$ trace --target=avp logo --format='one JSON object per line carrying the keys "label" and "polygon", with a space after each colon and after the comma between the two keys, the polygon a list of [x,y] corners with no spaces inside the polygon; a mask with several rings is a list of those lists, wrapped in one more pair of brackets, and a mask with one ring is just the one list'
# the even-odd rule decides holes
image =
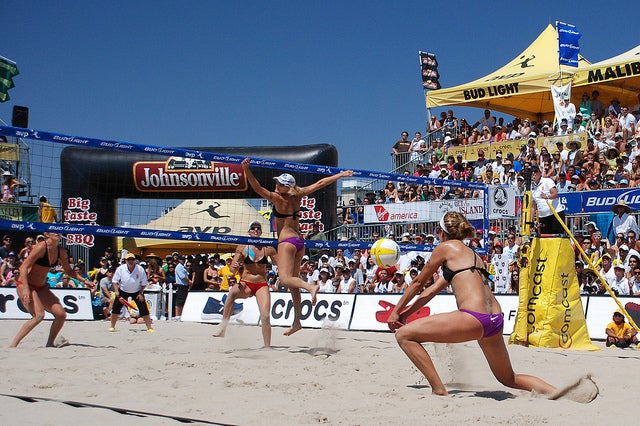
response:
{"label": "avp logo", "polygon": [[379,221],[388,221],[389,217],[389,213],[384,206],[380,205],[375,205],[374,207],[377,217]]}

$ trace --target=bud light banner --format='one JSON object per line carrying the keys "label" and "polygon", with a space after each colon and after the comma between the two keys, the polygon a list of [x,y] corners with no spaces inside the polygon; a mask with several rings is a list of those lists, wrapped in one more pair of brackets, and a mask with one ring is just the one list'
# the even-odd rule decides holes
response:
{"label": "bud light banner", "polygon": [[572,25],[560,22],[556,22],[557,32],[558,32],[559,52],[559,64],[575,67],[578,67],[578,56],[580,51],[579,40],[581,37],[581,33]]}
{"label": "bud light banner", "polygon": [[640,210],[640,188],[628,188],[624,189],[619,189],[579,192],[563,193],[559,194],[560,201],[566,208],[566,213],[596,213],[611,212],[613,206],[621,200],[624,200],[631,210]]}

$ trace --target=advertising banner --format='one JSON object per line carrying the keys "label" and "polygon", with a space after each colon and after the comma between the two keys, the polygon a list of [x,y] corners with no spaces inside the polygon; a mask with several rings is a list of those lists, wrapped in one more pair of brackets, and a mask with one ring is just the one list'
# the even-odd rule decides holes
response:
{"label": "advertising banner", "polygon": [[421,222],[432,222],[439,221],[443,214],[449,211],[457,211],[463,214],[470,220],[481,220],[484,215],[484,210],[483,199],[479,198],[474,198],[470,199],[456,199],[437,201],[422,202],[396,203],[369,205],[364,205],[365,223]]}
{"label": "advertising banner", "polygon": [[[520,148],[528,142],[525,138],[517,140],[505,140],[498,142],[493,142],[469,145],[464,146],[452,147],[447,150],[447,156],[451,156],[455,157],[459,154],[462,154],[464,159],[468,161],[476,161],[478,157],[478,151],[483,150],[486,158],[493,159],[499,150],[505,159],[508,153],[512,153],[516,157],[520,151]],[[539,150],[545,146],[549,153],[557,151],[557,142],[561,142],[566,150],[568,142],[576,140],[580,142],[582,148],[586,147],[588,135],[586,132],[579,133],[561,136],[536,137],[535,147]]]}
{"label": "advertising banner", "polygon": [[[54,294],[60,301],[67,315],[67,320],[93,320],[92,297],[89,289],[62,289],[54,288],[51,289]],[[32,317],[19,300],[15,287],[0,287],[0,319],[29,319]],[[54,316],[46,311],[45,316],[45,320],[52,320]]]}
{"label": "advertising banner", "polygon": [[527,253],[528,265],[520,271],[520,281],[519,305],[515,327],[508,343],[553,348],[588,350],[597,350],[590,340],[580,294],[580,289],[574,266],[574,253],[569,239],[561,238],[534,238]]}

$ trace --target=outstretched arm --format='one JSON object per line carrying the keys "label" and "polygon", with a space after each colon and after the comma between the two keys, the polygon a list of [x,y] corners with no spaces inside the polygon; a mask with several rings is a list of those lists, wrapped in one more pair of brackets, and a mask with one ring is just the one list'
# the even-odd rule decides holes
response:
{"label": "outstretched arm", "polygon": [[270,191],[263,187],[255,177],[252,172],[250,168],[250,158],[245,158],[241,164],[246,177],[250,185],[255,192],[262,197],[266,199],[271,199],[271,191]]}
{"label": "outstretched arm", "polygon": [[314,183],[303,188],[302,189],[305,195],[308,195],[318,190],[338,181],[340,179],[344,177],[348,177],[353,176],[353,170],[347,170],[339,173],[335,175],[326,177],[321,179]]}

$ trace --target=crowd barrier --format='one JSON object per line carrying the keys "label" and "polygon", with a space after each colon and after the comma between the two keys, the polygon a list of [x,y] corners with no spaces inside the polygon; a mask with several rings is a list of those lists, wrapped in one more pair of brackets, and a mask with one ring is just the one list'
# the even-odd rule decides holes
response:
{"label": "crowd barrier", "polygon": [[[318,293],[318,299],[315,306],[311,305],[310,294],[302,294],[302,324],[304,328],[322,328],[327,327],[345,330],[372,331],[388,331],[386,319],[402,295],[396,294],[338,294]],[[195,292],[189,294],[181,317],[182,321],[219,323],[221,319],[224,292]],[[618,307],[610,296],[582,296],[581,300],[585,314],[589,336],[593,339],[606,339],[605,328],[612,320],[612,314]],[[289,292],[271,292],[271,323],[275,326],[290,326],[293,319],[293,306]],[[259,312],[255,298],[237,300],[230,323],[234,324],[257,325],[259,321]],[[517,295],[495,295],[504,313],[504,335],[510,335],[514,327],[519,300]],[[421,316],[425,316],[457,310],[455,297],[449,293],[438,296],[417,313]],[[632,316],[640,316],[640,297],[619,297]]]}
{"label": "crowd barrier", "polygon": [[[67,320],[93,320],[94,318],[91,291],[88,289],[71,289],[53,288],[52,291],[59,299],[67,315]],[[0,319],[27,319],[31,318],[31,314],[27,311],[19,300],[15,287],[0,287]],[[155,320],[164,314],[163,295],[163,290],[153,290],[151,291],[145,291],[145,297],[150,308],[150,316]],[[45,312],[45,319],[52,320],[54,316],[47,312]]]}
{"label": "crowd barrier", "polygon": [[[319,293],[316,305],[311,305],[310,295],[303,293],[302,312],[302,324],[304,328],[320,328],[329,327],[343,330],[366,331],[389,331],[385,320],[402,295],[396,294],[339,294]],[[190,292],[180,320],[190,322],[220,323],[226,292],[205,292]],[[606,338],[605,328],[612,320],[612,314],[618,307],[610,296],[582,296],[581,299],[590,338],[602,340]],[[51,289],[60,300],[70,320],[93,320],[93,315],[90,291],[86,289]],[[290,326],[293,319],[293,307],[290,292],[271,292],[271,323],[275,326]],[[12,287],[0,287],[0,319],[29,319],[30,315],[18,300],[16,289]],[[259,312],[255,298],[237,300],[230,323],[234,324],[257,325],[259,321]],[[518,295],[495,295],[503,310],[505,323],[503,334],[510,335],[514,327],[518,303]],[[457,309],[454,295],[442,294],[433,299],[426,307],[417,312],[419,316],[425,316],[452,311]],[[636,322],[640,322],[640,297],[618,297]],[[152,317],[160,316],[158,309],[161,305],[162,291],[149,291],[144,293],[151,308]],[[52,320],[52,314],[46,313],[45,319]]]}

